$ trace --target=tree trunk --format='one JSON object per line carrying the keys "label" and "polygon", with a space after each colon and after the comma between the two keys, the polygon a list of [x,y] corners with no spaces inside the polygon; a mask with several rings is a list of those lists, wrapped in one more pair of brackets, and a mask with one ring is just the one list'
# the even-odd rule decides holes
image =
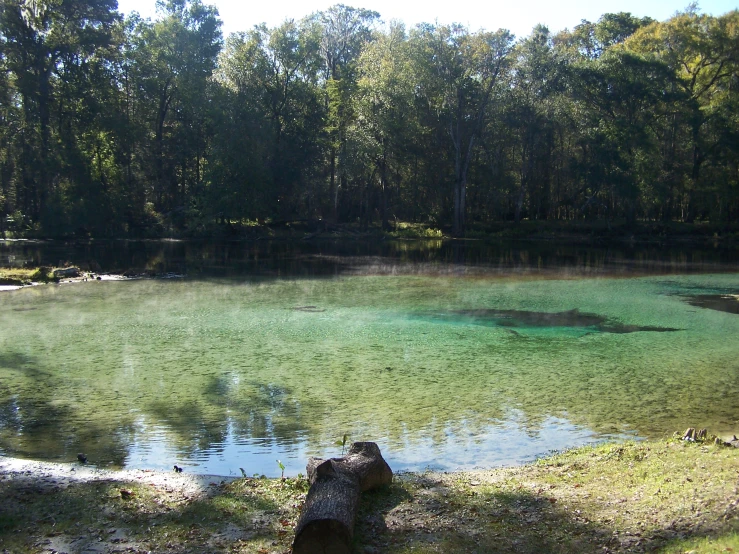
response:
{"label": "tree trunk", "polygon": [[324,460],[311,458],[307,465],[308,478],[311,485],[296,530],[296,535],[293,545],[293,554],[338,554],[351,552],[355,518],[361,492],[382,486],[389,485],[392,481],[392,471],[383,458],[376,443],[370,442],[358,442],[352,444],[346,457]]}
{"label": "tree trunk", "polygon": [[380,200],[381,222],[383,231],[388,231],[390,226],[389,227],[387,204],[387,190],[388,186],[387,179],[387,147],[386,142],[383,138],[383,149],[382,158],[380,164],[381,197]]}
{"label": "tree trunk", "polygon": [[336,179],[336,151],[333,146],[330,151],[330,188],[332,212],[332,218],[335,223],[338,219],[338,185]]}

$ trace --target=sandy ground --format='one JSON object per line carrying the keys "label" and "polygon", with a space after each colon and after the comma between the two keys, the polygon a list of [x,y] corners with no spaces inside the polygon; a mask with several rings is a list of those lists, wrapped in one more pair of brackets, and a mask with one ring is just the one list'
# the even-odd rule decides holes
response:
{"label": "sandy ground", "polygon": [[[192,499],[206,497],[217,492],[220,485],[235,479],[229,477],[143,470],[108,470],[95,468],[78,463],[49,463],[0,456],[0,485],[22,491],[27,488],[35,493],[58,492],[76,484],[97,482],[118,483],[124,488],[132,483],[150,485],[174,498]],[[41,538],[34,546],[34,551],[44,554],[104,554],[116,552],[143,553],[152,554],[147,546],[127,536],[126,530],[111,523],[101,537],[91,529],[80,528],[77,534],[62,534]],[[3,549],[2,554],[15,554],[15,551]]]}
{"label": "sandy ground", "polygon": [[182,473],[168,473],[150,470],[110,470],[100,469],[78,463],[51,463],[19,459],[0,456],[0,480],[21,483],[33,483],[36,487],[64,488],[73,483],[100,481],[127,483],[134,482],[153,485],[159,488],[172,488],[189,496],[207,495],[214,486],[236,479],[231,477]]}

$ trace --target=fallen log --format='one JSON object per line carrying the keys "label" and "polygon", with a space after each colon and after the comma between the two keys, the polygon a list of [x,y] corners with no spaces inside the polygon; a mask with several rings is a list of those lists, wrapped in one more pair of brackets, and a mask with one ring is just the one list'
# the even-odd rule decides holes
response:
{"label": "fallen log", "polygon": [[54,269],[53,274],[54,278],[73,277],[77,277],[81,274],[79,268],[75,267],[68,267],[66,268]]}
{"label": "fallen log", "polygon": [[293,554],[342,554],[351,552],[354,525],[361,492],[391,484],[392,480],[392,471],[383,458],[377,444],[372,442],[357,442],[352,444],[347,455],[342,458],[333,458],[326,460],[311,458],[307,465],[308,480],[311,484],[297,527],[293,547]]}

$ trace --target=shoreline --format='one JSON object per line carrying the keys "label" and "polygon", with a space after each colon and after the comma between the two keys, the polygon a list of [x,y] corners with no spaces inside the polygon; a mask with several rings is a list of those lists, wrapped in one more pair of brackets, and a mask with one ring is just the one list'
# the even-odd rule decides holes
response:
{"label": "shoreline", "polygon": [[[138,482],[158,485],[167,483],[204,492],[210,487],[245,479],[249,480],[264,479],[271,481],[302,478],[294,476],[282,477],[221,475],[181,471],[166,471],[151,469],[113,469],[99,468],[92,464],[76,462],[59,462],[35,460],[15,457],[0,454],[0,480],[9,478],[13,479],[26,480],[40,477],[48,482],[57,480],[61,483],[105,481],[128,482]],[[516,471],[572,452],[605,447],[617,448],[626,444],[650,445],[678,439],[677,432],[669,439],[648,439],[617,441],[611,440],[577,446],[550,453],[527,462],[489,467],[478,467],[470,469],[436,470],[401,470],[394,472],[394,476],[413,476],[429,474],[440,475],[474,476],[497,472]],[[722,436],[708,435],[706,439],[679,439],[687,444],[714,445],[720,448],[735,449],[739,450],[739,441],[736,434],[729,433]]]}
{"label": "shoreline", "polygon": [[0,455],[0,480],[29,481],[38,480],[37,484],[42,487],[64,487],[74,483],[90,483],[98,481],[110,481],[123,483],[136,482],[157,486],[169,485],[194,494],[204,494],[213,486],[234,481],[237,477],[190,473],[180,473],[141,469],[103,469],[75,462],[44,462]]}
{"label": "shoreline", "polygon": [[[672,439],[580,447],[521,466],[445,473],[425,472],[395,474],[390,487],[362,494],[355,526],[354,553],[367,554],[502,552],[601,553],[656,552],[666,553],[739,551],[739,450],[703,440],[691,441]],[[179,554],[201,552],[288,554],[309,483],[303,478],[244,478],[139,470],[104,470],[73,463],[40,462],[0,456],[0,495],[7,501],[0,504],[0,545],[3,553],[57,554],[78,552],[104,554],[126,552]]]}
{"label": "shoreline", "polygon": [[209,233],[190,233],[171,229],[158,235],[124,236],[113,237],[105,236],[94,237],[89,234],[75,234],[55,236],[0,236],[0,241],[39,243],[47,242],[134,241],[152,242],[157,241],[183,242],[190,241],[226,241],[230,242],[340,240],[356,241],[373,240],[396,240],[493,241],[504,240],[547,241],[574,243],[642,243],[673,244],[690,243],[701,244],[728,243],[735,247],[739,234],[739,226],[732,221],[718,222],[701,221],[689,223],[678,221],[641,220],[630,223],[622,219],[523,220],[518,223],[511,221],[469,222],[465,236],[453,236],[451,226],[399,221],[391,222],[391,229],[383,230],[379,224],[364,229],[355,222],[334,223],[320,219],[312,220],[276,221],[255,225],[238,224],[217,229]]}
{"label": "shoreline", "polygon": [[[80,271],[79,276],[73,277],[67,277],[54,280],[22,282],[11,284],[1,284],[12,280],[21,281],[14,279],[0,279],[0,292],[8,292],[28,288],[46,285],[62,285],[98,281],[128,281],[148,279],[178,279],[186,277],[185,275],[171,273],[159,274],[148,274],[144,272],[131,275],[127,275],[115,273],[100,273]],[[36,266],[33,270],[40,269]]]}

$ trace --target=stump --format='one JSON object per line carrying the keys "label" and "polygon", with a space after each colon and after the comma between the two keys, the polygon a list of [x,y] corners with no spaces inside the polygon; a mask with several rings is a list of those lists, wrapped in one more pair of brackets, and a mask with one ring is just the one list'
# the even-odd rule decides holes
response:
{"label": "stump", "polygon": [[383,458],[377,444],[372,442],[358,442],[352,444],[347,455],[342,458],[333,458],[326,460],[311,458],[307,465],[308,478],[311,485],[296,530],[296,535],[293,545],[293,554],[342,554],[351,552],[354,524],[361,492],[392,483],[392,471]]}

